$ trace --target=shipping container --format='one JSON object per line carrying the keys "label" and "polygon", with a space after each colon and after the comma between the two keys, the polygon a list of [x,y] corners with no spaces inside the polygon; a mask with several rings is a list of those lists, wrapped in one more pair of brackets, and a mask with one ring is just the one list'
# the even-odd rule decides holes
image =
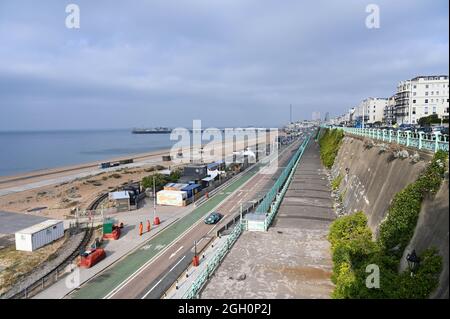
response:
{"label": "shipping container", "polygon": [[103,162],[105,163],[101,163],[99,167],[103,169],[105,169],[111,167],[111,163],[109,162]]}
{"label": "shipping container", "polygon": [[187,198],[190,198],[201,190],[201,185],[197,184],[190,184],[180,189],[181,191],[185,191],[187,194]]}
{"label": "shipping container", "polygon": [[122,164],[129,164],[134,162],[134,159],[126,159],[124,160],[120,160],[119,163]]}
{"label": "shipping container", "polygon": [[162,190],[162,191],[157,192],[157,204],[161,205],[176,206],[184,206],[186,205],[186,201],[187,193],[183,191]]}
{"label": "shipping container", "polygon": [[63,221],[57,220],[47,220],[45,221],[25,229],[19,231],[15,233],[16,250],[32,252],[50,243],[63,237],[64,235],[64,228]]}

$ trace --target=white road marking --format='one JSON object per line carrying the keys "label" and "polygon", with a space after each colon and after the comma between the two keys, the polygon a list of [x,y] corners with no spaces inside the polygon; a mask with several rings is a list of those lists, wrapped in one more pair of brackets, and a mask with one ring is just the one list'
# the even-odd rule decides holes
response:
{"label": "white road marking", "polygon": [[155,288],[159,285],[164,278],[177,266],[185,259],[186,255],[182,257],[161,279],[140,299],[145,299],[151,292]]}
{"label": "white road marking", "polygon": [[170,255],[169,259],[173,258],[184,246],[182,246],[178,248],[175,252]]}
{"label": "white road marking", "polygon": [[[207,235],[208,235],[216,228],[218,224],[216,224],[213,228],[212,227],[210,231],[208,231]],[[202,239],[203,239],[203,238],[202,237]]]}

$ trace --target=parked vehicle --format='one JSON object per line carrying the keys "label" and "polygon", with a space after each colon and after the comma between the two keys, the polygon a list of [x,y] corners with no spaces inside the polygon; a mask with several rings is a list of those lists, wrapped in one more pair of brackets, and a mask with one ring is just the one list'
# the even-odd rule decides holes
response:
{"label": "parked vehicle", "polygon": [[402,124],[397,128],[400,130],[405,131],[410,130],[408,131],[413,131],[415,128],[415,126],[411,124]]}
{"label": "parked vehicle", "polygon": [[222,219],[223,215],[217,212],[212,212],[205,220],[205,224],[215,224],[219,222]]}
{"label": "parked vehicle", "polygon": [[93,266],[106,257],[106,254],[104,250],[105,249],[99,248],[91,250],[85,252],[81,254],[80,267],[87,268],[89,268]]}
{"label": "parked vehicle", "polygon": [[418,131],[423,132],[429,134],[433,134],[439,132],[442,134],[448,134],[448,127],[440,126],[425,126],[427,127],[422,127],[418,129]]}

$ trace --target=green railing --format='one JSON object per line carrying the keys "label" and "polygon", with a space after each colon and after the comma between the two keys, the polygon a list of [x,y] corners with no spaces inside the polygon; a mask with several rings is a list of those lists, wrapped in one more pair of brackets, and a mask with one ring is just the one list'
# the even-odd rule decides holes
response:
{"label": "green railing", "polygon": [[291,172],[303,153],[310,139],[309,135],[303,142],[302,144],[291,159],[275,183],[266,195],[260,205],[256,208],[255,213],[264,214],[268,212],[276,198]]}
{"label": "green railing", "polygon": [[205,268],[196,279],[191,286],[183,296],[182,299],[191,299],[198,298],[199,293],[206,282],[210,277],[219,265],[220,263],[236,241],[242,232],[243,228],[242,220],[238,223],[237,223],[232,232],[227,237],[225,244],[220,247],[214,255],[208,262]]}
{"label": "green railing", "polygon": [[441,150],[448,152],[449,150],[449,136],[438,132],[430,134],[422,132],[418,132],[382,129],[363,128],[339,127],[328,126],[331,128],[342,129],[344,132],[355,135],[374,139],[390,143],[395,143],[409,147],[415,148],[421,150],[426,150],[434,152]]}
{"label": "green railing", "polygon": [[275,196],[274,200],[271,205],[269,213],[267,216],[265,224],[266,231],[271,224],[275,216],[287,190],[294,175],[297,167],[308,144],[310,139],[309,135],[300,148],[298,152],[297,159],[293,163],[289,171],[287,171],[287,176],[285,181],[279,193]]}
{"label": "green railing", "polygon": [[[260,204],[255,210],[261,213],[267,213],[270,207],[270,211],[265,220],[266,231],[275,216],[277,209],[293,175],[303,153],[310,140],[310,134],[307,137],[283,171],[279,178]],[[214,256],[209,260],[207,265],[183,296],[182,299],[192,299],[197,298],[201,290],[207,281],[219,265],[225,256],[239,237],[246,226],[247,221],[240,219],[226,240],[225,244],[215,252]],[[263,207],[268,207],[264,212],[262,211]],[[282,189],[281,193],[279,194],[280,187]]]}

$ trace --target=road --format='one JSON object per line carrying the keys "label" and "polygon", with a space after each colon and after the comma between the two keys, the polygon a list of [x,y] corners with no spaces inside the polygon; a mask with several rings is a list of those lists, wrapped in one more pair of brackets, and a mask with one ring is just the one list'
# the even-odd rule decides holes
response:
{"label": "road", "polygon": [[[262,174],[257,167],[246,172],[236,181],[179,221],[148,242],[144,247],[134,252],[94,278],[69,297],[74,298],[109,298],[120,299],[143,298],[160,298],[191,261],[193,256],[193,243],[197,241],[197,251],[201,251],[215,235],[214,230],[228,220],[233,215],[239,211],[240,204],[253,200],[264,194],[273,184],[273,180],[280,172],[282,167],[288,162],[292,155],[292,151],[297,149],[300,143],[296,142],[280,152],[279,167],[274,174]],[[218,211],[225,216],[220,223],[214,226],[203,224],[203,217],[213,210]]]}

